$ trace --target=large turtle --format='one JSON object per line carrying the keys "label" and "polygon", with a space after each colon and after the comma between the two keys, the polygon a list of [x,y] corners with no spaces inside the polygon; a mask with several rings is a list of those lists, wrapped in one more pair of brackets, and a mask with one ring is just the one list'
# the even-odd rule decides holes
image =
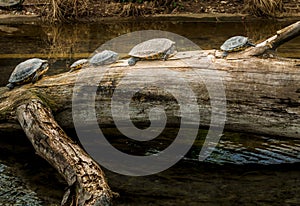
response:
{"label": "large turtle", "polygon": [[143,42],[133,47],[129,53],[131,57],[128,61],[129,66],[135,65],[137,61],[144,59],[149,60],[161,59],[165,60],[176,52],[175,42],[172,41],[166,38],[155,38]]}
{"label": "large turtle", "polygon": [[250,42],[248,38],[249,37],[239,36],[233,36],[224,42],[222,46],[219,48],[224,52],[223,55],[224,57],[227,56],[228,52],[230,52],[239,51],[244,49],[249,46],[256,46],[256,45]]}
{"label": "large turtle", "polygon": [[45,74],[49,67],[48,62],[47,60],[44,60],[36,58],[32,58],[20,63],[16,66],[9,79],[9,84],[5,85],[10,89],[13,89],[15,85],[19,85],[31,82],[34,83],[39,80],[42,75]]}
{"label": "large turtle", "polygon": [[101,52],[96,54],[90,58],[88,63],[93,66],[95,66],[106,65],[111,64],[117,61],[119,57],[118,53],[115,52],[110,50],[105,50]]}

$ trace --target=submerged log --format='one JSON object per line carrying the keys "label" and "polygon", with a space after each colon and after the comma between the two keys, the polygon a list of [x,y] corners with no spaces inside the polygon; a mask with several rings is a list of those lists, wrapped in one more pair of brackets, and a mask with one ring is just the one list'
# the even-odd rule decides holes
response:
{"label": "submerged log", "polygon": [[[274,42],[248,49],[244,52],[229,54],[227,58],[223,59],[220,51],[214,50],[179,52],[173,57],[167,61],[142,61],[133,66],[127,66],[115,64],[108,67],[87,68],[74,72],[45,77],[36,83],[24,85],[11,90],[0,88],[0,128],[5,129],[20,124],[39,155],[51,163],[65,179],[70,187],[64,198],[64,202],[69,205],[109,205],[113,194],[105,181],[104,176],[99,166],[70,138],[65,134],[61,128],[74,128],[72,109],[74,91],[81,91],[77,102],[80,109],[76,115],[88,122],[93,121],[85,111],[91,102],[96,102],[91,107],[95,109],[97,121],[101,126],[114,126],[114,119],[127,121],[121,107],[119,112],[112,112],[111,106],[113,94],[118,90],[120,95],[113,100],[121,103],[126,101],[127,95],[132,94],[132,89],[128,85],[141,86],[130,98],[130,120],[136,125],[149,125],[149,111],[158,105],[164,108],[167,118],[167,123],[171,126],[179,124],[182,116],[179,109],[180,105],[172,92],[164,91],[162,87],[169,87],[180,94],[184,92],[183,85],[175,81],[170,81],[169,77],[176,73],[175,78],[182,79],[192,90],[198,103],[201,119],[200,126],[217,126],[211,120],[212,113],[224,117],[226,112],[226,129],[247,132],[285,137],[300,138],[300,60],[279,58],[263,58],[257,57],[285,42],[293,36],[299,35],[299,22],[289,29],[285,30],[271,40]],[[144,86],[146,78],[154,80],[154,85]],[[95,91],[95,99],[88,95]],[[192,118],[194,111],[187,111]],[[224,91],[225,97],[217,96]],[[188,119],[189,123],[194,124],[193,119]],[[226,108],[221,107],[225,100]]]}

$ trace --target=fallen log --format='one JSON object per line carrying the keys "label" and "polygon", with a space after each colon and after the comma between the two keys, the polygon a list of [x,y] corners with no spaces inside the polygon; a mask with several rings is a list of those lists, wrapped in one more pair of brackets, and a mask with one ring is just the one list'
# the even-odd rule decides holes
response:
{"label": "fallen log", "polygon": [[256,47],[248,49],[241,53],[240,55],[245,57],[250,56],[260,56],[268,52],[269,51],[275,51],[278,47],[286,42],[287,42],[296,37],[299,36],[300,32],[300,21],[299,21],[295,23],[278,31],[277,31],[276,35],[275,35],[256,45]]}
{"label": "fallen log", "polygon": [[32,99],[32,100],[17,107],[17,117],[27,136],[33,145],[38,155],[45,158],[51,165],[55,167],[68,183],[69,187],[62,201],[62,205],[110,205],[112,196],[112,194],[105,180],[104,175],[98,164],[94,161],[81,149],[79,145],[69,138],[56,122],[53,117],[50,109],[39,99]]}
{"label": "fallen log", "polygon": [[[262,59],[258,58],[240,59],[233,59],[229,60],[216,58],[212,60],[213,66],[206,68],[200,67],[195,74],[194,69],[190,70],[187,68],[186,63],[179,60],[175,60],[164,62],[142,62],[136,67],[152,69],[152,71],[143,73],[149,77],[152,73],[154,80],[158,76],[151,72],[156,70],[161,71],[161,68],[166,68],[179,72],[182,77],[187,80],[193,89],[197,98],[201,112],[201,126],[209,126],[211,123],[211,109],[210,96],[205,84],[210,81],[211,90],[219,90],[219,76],[224,84],[226,96],[226,111],[227,115],[226,124],[226,129],[237,131],[251,132],[259,134],[298,138],[300,137],[300,123],[299,118],[300,112],[299,108],[300,104],[299,93],[300,91],[299,60],[277,59]],[[168,117],[168,123],[170,126],[178,124],[179,113],[174,115],[177,103],[172,94],[164,93],[156,87],[151,87],[142,90],[136,96],[131,103],[131,119],[136,125],[143,124],[148,121],[148,115],[150,108],[156,105],[162,105]],[[128,71],[129,67],[111,67],[106,77],[102,80],[101,89],[101,95],[96,95],[97,121],[104,126],[111,126],[115,123],[111,113],[111,97],[115,88],[117,88],[120,80]],[[52,102],[56,105],[64,105],[64,110],[57,113],[57,120],[65,127],[73,127],[73,122],[70,105],[72,104],[70,95],[67,99]],[[61,94],[56,93],[48,96],[55,89],[50,87],[53,83],[53,79],[45,79],[45,81],[39,83],[35,86],[43,89],[41,93],[45,99],[57,99]],[[55,87],[65,94],[71,95],[72,91],[66,91],[64,85],[68,85],[69,89],[73,89],[71,83],[76,81],[76,74],[70,74],[67,76],[61,75],[61,80],[57,82]],[[92,68],[87,68],[83,84],[93,81],[98,72]],[[199,56],[204,58],[215,52],[213,51],[195,51],[184,55],[190,55],[196,58],[196,63]],[[133,76],[126,79],[130,84],[141,85],[141,76],[135,77]],[[119,113],[120,117],[114,117],[122,120],[123,114]],[[166,82],[171,86],[176,87],[172,82]],[[83,109],[81,114],[87,116]],[[178,85],[178,90],[183,89]],[[93,121],[85,118],[85,121]],[[161,76],[168,75],[161,73]],[[205,82],[200,80],[205,78]]]}
{"label": "fallen log", "polygon": [[[179,52],[173,57],[167,61],[142,61],[131,67],[117,64],[107,67],[87,68],[74,72],[45,77],[36,83],[24,85],[11,90],[0,88],[0,126],[1,130],[20,124],[39,155],[51,163],[65,179],[70,187],[63,201],[67,205],[109,205],[113,194],[106,183],[103,173],[98,165],[70,138],[65,134],[61,128],[74,128],[72,109],[74,87],[81,92],[78,98],[80,110],[76,114],[87,122],[94,121],[86,113],[88,93],[96,86],[94,105],[97,121],[102,126],[114,126],[114,119],[127,121],[121,108],[120,112],[112,112],[111,105],[114,92],[121,87],[121,95],[113,100],[123,103],[125,97],[132,93],[132,88],[123,85],[136,85],[142,87],[130,98],[130,120],[136,125],[149,126],[149,113],[153,107],[160,105],[165,111],[168,126],[178,126],[182,117],[179,109],[180,105],[172,93],[163,90],[160,86],[168,86],[179,92],[184,91],[183,86],[167,79],[171,71],[179,75],[192,90],[198,103],[201,119],[200,126],[215,126],[211,119],[212,113],[224,117],[224,108],[219,109],[218,104],[226,102],[226,129],[246,132],[285,137],[300,138],[300,60],[279,58],[258,58],[269,50],[273,50],[292,37],[299,35],[299,21],[292,26],[268,40],[268,44],[262,44],[242,52],[229,54],[226,59],[222,58],[221,52],[216,50],[210,50]],[[157,85],[143,87],[144,77],[161,81],[153,82]],[[221,92],[224,88],[225,98],[217,95],[212,98],[210,91]],[[96,81],[100,73],[104,76]],[[186,121],[194,124],[193,119]],[[193,111],[187,111],[192,116]],[[141,70],[145,72],[134,73]]]}

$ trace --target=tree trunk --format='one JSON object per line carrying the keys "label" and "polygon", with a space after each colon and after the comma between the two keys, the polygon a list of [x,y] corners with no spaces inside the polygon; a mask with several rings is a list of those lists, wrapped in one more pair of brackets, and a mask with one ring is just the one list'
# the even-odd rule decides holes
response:
{"label": "tree trunk", "polygon": [[[16,128],[19,123],[32,143],[38,154],[51,163],[65,179],[70,187],[63,201],[70,205],[109,205],[112,195],[99,166],[71,139],[64,132],[61,128],[74,128],[72,105],[76,96],[77,109],[75,115],[88,123],[93,121],[87,113],[87,107],[95,110],[97,121],[101,126],[113,126],[115,119],[127,121],[120,106],[120,112],[112,111],[112,102],[124,103],[129,94],[130,110],[130,120],[136,125],[149,125],[149,113],[153,107],[158,105],[164,108],[168,125],[177,125],[182,116],[179,109],[180,105],[172,92],[164,91],[162,87],[169,87],[180,94],[185,93],[185,87],[190,87],[198,103],[201,119],[201,126],[219,126],[210,118],[214,113],[224,119],[226,112],[226,129],[285,137],[300,138],[300,61],[295,59],[271,58],[257,58],[269,50],[273,50],[283,43],[299,34],[300,23],[298,22],[266,41],[269,43],[250,48],[243,52],[230,54],[226,59],[221,58],[221,52],[214,50],[180,52],[167,61],[140,61],[134,67],[115,64],[108,67],[94,68],[89,67],[78,71],[45,77],[36,83],[24,85],[11,90],[0,88],[0,129]],[[185,84],[177,84],[179,80],[171,81],[172,74],[178,74]],[[192,109],[188,116],[187,121],[194,125]],[[144,81],[148,79],[154,80],[154,85],[146,86]],[[139,87],[134,94],[128,85]],[[119,91],[119,96],[113,97],[115,91]],[[226,108],[221,107],[225,100]],[[219,95],[224,91],[225,96]],[[192,98],[185,95],[186,99]],[[96,93],[93,98],[92,92]]]}

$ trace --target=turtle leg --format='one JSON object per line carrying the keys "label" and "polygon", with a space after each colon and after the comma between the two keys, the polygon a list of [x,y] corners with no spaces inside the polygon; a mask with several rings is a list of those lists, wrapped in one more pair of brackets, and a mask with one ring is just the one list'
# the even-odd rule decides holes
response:
{"label": "turtle leg", "polygon": [[37,72],[36,73],[32,79],[32,82],[33,84],[37,82],[39,79],[41,75]]}
{"label": "turtle leg", "polygon": [[5,86],[9,88],[9,89],[13,89],[15,85],[12,83],[10,83]]}
{"label": "turtle leg", "polygon": [[224,51],[223,52],[222,57],[224,58],[228,56],[228,52]]}
{"label": "turtle leg", "polygon": [[138,60],[139,62],[139,58],[133,57],[132,57],[128,60],[128,64],[131,66],[135,65]]}
{"label": "turtle leg", "polygon": [[170,54],[169,53],[169,49],[163,56],[162,58],[164,62],[166,59],[167,59]]}
{"label": "turtle leg", "polygon": [[172,55],[176,54],[175,53],[176,48],[174,44],[172,47],[171,45],[171,49],[170,47],[163,56],[162,58],[164,61]]}
{"label": "turtle leg", "polygon": [[77,70],[76,66],[75,68],[71,68],[69,71],[69,73],[73,72],[73,71]]}
{"label": "turtle leg", "polygon": [[31,81],[33,82],[31,83],[33,83],[37,82],[40,78],[40,77],[46,73],[49,68],[48,64],[46,64],[42,65],[42,68],[38,71],[37,71]]}
{"label": "turtle leg", "polygon": [[75,71],[75,70],[79,70],[83,68],[83,65],[79,66],[77,66],[70,69],[69,73]]}

